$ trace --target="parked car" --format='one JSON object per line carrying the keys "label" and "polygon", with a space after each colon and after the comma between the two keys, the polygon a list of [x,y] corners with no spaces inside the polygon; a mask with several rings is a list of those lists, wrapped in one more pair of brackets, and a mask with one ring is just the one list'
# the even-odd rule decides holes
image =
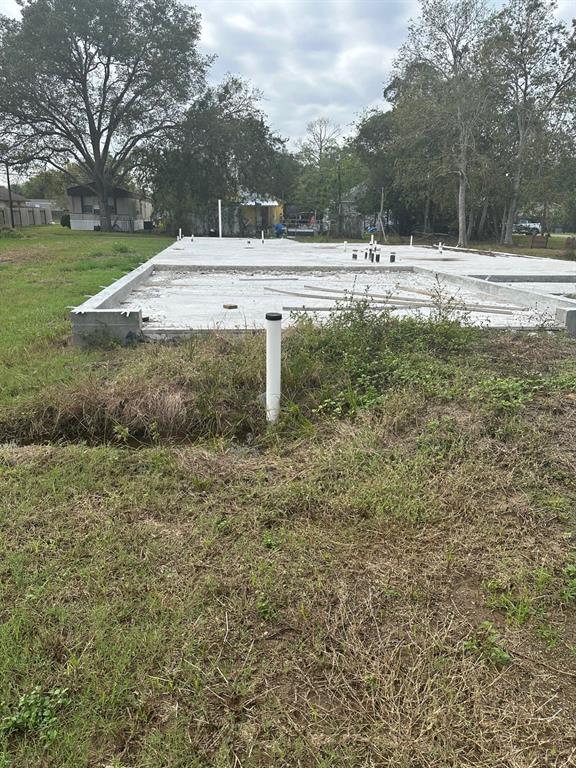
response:
{"label": "parked car", "polygon": [[542,227],[541,223],[537,222],[532,222],[526,219],[520,219],[516,224],[513,229],[514,233],[521,234],[542,234]]}

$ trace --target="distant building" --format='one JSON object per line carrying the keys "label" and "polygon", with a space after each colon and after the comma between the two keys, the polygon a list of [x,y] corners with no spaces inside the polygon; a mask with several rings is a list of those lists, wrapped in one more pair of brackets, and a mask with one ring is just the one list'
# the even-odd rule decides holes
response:
{"label": "distant building", "polygon": [[[17,228],[50,224],[52,221],[52,215],[50,211],[39,207],[29,206],[29,200],[18,193],[12,192],[12,205],[14,224]],[[12,223],[8,190],[6,187],[0,186],[0,227],[11,227]]]}
{"label": "distant building", "polygon": [[67,212],[57,201],[48,199],[40,199],[36,198],[34,199],[27,199],[26,204],[27,208],[35,208],[46,213],[47,223],[59,223],[63,214]]}
{"label": "distant building", "polygon": [[269,198],[264,198],[248,193],[242,193],[238,204],[240,207],[240,213],[245,227],[253,227],[257,234],[262,230],[267,231],[272,228],[278,223],[282,221],[283,215],[283,205],[279,201]]}
{"label": "distant building", "polygon": [[[146,196],[116,186],[108,200],[108,212],[110,216],[113,231],[132,232],[139,231],[147,228],[152,216],[152,202]],[[105,214],[100,210],[100,202],[92,189],[86,186],[74,186],[67,190],[69,204],[71,229],[80,230],[99,230],[102,226],[102,219]]]}
{"label": "distant building", "polygon": [[[222,207],[222,228],[224,236],[259,237],[262,231],[269,233],[274,230],[274,226],[283,219],[283,204],[275,199],[262,197],[250,193],[242,192],[236,201],[224,201]],[[195,234],[200,235],[216,234],[218,227],[217,205],[215,200],[212,204],[199,206],[193,209],[183,217],[182,221],[174,222],[175,226],[181,226]]]}

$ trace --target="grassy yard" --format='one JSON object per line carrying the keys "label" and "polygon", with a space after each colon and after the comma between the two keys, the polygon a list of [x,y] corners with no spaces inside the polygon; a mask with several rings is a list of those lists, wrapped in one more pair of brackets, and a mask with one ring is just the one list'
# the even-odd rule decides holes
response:
{"label": "grassy yard", "polygon": [[458,325],[440,303],[432,321],[398,320],[361,306],[348,310],[319,330],[305,319],[284,338],[284,415],[275,429],[265,427],[260,396],[264,388],[264,341],[258,334],[232,338],[217,334],[184,343],[82,353],[71,349],[64,305],[74,304],[163,245],[160,239],[51,232],[20,241],[1,242],[3,403],[0,413],[0,767],[5,768],[234,768],[289,767],[520,768],[573,765],[576,755],[576,342],[561,334],[492,332]]}
{"label": "grassy yard", "polygon": [[70,326],[67,307],[77,305],[106,285],[168,245],[172,240],[155,236],[73,232],[58,226],[22,230],[23,238],[0,238],[0,370],[0,406],[55,382],[71,380],[84,373],[90,365],[102,361],[102,355],[80,353],[70,346]]}

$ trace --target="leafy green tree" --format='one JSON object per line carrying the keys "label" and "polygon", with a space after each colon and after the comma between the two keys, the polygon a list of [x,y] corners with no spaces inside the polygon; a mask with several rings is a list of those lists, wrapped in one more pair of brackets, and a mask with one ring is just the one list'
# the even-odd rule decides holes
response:
{"label": "leafy green tree", "polygon": [[488,49],[492,80],[500,90],[499,96],[500,108],[506,117],[506,131],[502,133],[502,143],[511,155],[507,211],[503,236],[503,244],[512,244],[512,235],[522,192],[522,184],[531,161],[530,152],[538,147],[537,137],[545,134],[547,126],[551,126],[559,117],[558,113],[570,107],[575,94],[576,76],[576,42],[574,36],[563,23],[557,21],[554,15],[556,4],[554,0],[509,0],[492,21]]}
{"label": "leafy green tree", "polygon": [[[442,121],[445,138],[445,160],[449,171],[457,176],[458,245],[467,246],[467,191],[475,147],[475,137],[486,106],[485,92],[479,85],[477,74],[477,61],[487,22],[486,10],[482,0],[421,0],[421,14],[418,20],[410,25],[408,39],[400,51],[396,64],[396,77],[408,81],[412,72],[424,77],[434,103],[427,103],[419,98],[419,105],[431,107],[423,113],[425,119],[431,110],[435,122]],[[415,91],[408,89],[405,96],[412,99]]]}
{"label": "leafy green tree", "polygon": [[324,225],[325,214],[329,213],[336,221],[335,231],[342,235],[343,227],[343,203],[352,189],[358,185],[365,177],[365,170],[352,142],[341,140],[341,129],[325,118],[320,117],[308,124],[306,137],[301,143],[296,157],[300,165],[300,171],[293,199],[300,207],[309,211],[315,211],[322,232]]}
{"label": "leafy green tree", "polygon": [[66,190],[69,183],[69,179],[68,174],[60,171],[45,170],[29,178],[19,185],[21,194],[29,198],[50,199],[57,201],[60,206],[66,208],[68,203]]}
{"label": "leafy green tree", "polygon": [[355,127],[356,132],[351,141],[351,147],[356,154],[364,169],[363,188],[363,193],[359,201],[361,211],[367,213],[379,210],[383,191],[385,198],[385,207],[389,209],[396,206],[393,190],[393,164],[392,139],[393,135],[392,122],[392,111],[385,111],[373,109],[366,112],[360,119]]}
{"label": "leafy green tree", "polygon": [[164,136],[176,125],[183,111],[183,106],[201,87],[208,60],[197,51],[200,28],[199,13],[179,0],[22,0],[21,20],[0,17],[0,128],[11,144],[19,146],[24,153],[68,174],[70,163],[74,163],[99,198],[103,227],[110,228],[109,200],[111,188],[129,175],[133,167],[136,150],[155,137]]}
{"label": "leafy green tree", "polygon": [[433,222],[442,222],[452,217],[453,203],[456,190],[453,157],[455,137],[454,129],[446,130],[446,105],[444,101],[443,84],[436,71],[426,63],[414,62],[392,80],[384,92],[394,108],[389,117],[390,135],[388,150],[396,201],[395,208],[405,207],[404,221],[412,219],[421,222],[422,229],[426,234],[433,229]]}
{"label": "leafy green tree", "polygon": [[158,145],[144,157],[144,162],[149,170],[151,184],[155,190],[156,206],[165,212],[172,224],[185,221],[191,211],[205,211],[213,208],[218,198],[235,200],[243,189],[256,194],[276,194],[280,196],[293,185],[293,167],[284,150],[284,142],[270,130],[258,105],[260,94],[239,77],[229,76],[219,86],[207,88],[191,107],[169,141]]}

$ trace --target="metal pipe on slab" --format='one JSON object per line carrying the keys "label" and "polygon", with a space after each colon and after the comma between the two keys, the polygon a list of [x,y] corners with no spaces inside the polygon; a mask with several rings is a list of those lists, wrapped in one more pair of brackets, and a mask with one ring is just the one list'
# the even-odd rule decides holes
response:
{"label": "metal pipe on slab", "polygon": [[270,312],[266,314],[266,418],[269,423],[277,422],[280,412],[281,386],[281,353],[282,313]]}

